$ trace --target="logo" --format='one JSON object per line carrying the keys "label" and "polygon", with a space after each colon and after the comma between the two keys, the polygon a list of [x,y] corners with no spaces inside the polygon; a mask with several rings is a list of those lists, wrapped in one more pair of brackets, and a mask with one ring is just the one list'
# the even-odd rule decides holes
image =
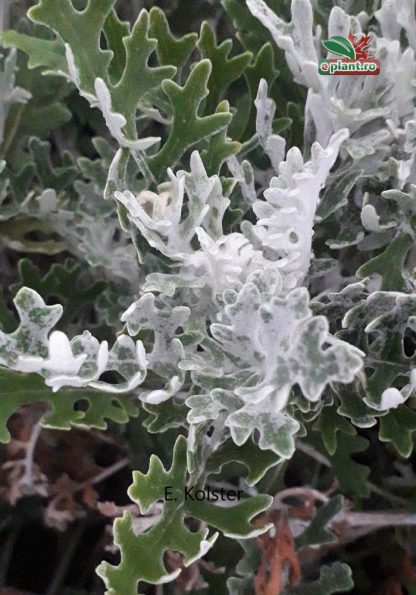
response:
{"label": "logo", "polygon": [[342,57],[335,59],[323,59],[319,61],[319,74],[324,75],[376,75],[380,73],[380,64],[379,60],[375,59],[371,47],[373,38],[369,35],[354,36],[351,32],[348,37],[335,36],[327,40],[322,41],[323,46],[332,53]]}

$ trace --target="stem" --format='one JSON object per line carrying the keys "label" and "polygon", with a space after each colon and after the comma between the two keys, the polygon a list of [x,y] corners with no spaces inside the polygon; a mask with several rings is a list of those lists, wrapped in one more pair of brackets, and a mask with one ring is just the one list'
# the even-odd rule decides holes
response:
{"label": "stem", "polygon": [[346,522],[349,527],[368,527],[374,530],[389,527],[416,526],[416,514],[412,514],[406,511],[393,512],[387,511],[381,511],[379,512],[342,512],[334,518],[334,521]]}
{"label": "stem", "polygon": [[319,491],[313,488],[307,487],[293,487],[281,491],[275,495],[274,500],[274,504],[278,505],[285,499],[289,497],[293,497],[300,496],[304,498],[318,500],[324,503],[328,502],[329,498],[325,495]]}
{"label": "stem", "polygon": [[34,454],[37,442],[39,438],[42,428],[41,423],[37,422],[33,427],[31,435],[29,440],[25,446],[26,453],[25,454],[24,465],[25,471],[21,479],[21,483],[30,487],[32,487],[33,483],[33,474]]}
{"label": "stem", "polygon": [[315,460],[322,465],[329,468],[332,466],[328,458],[313,447],[311,445],[298,441],[296,445],[298,450],[309,456]]}
{"label": "stem", "polygon": [[376,485],[371,482],[367,482],[368,486],[372,492],[380,496],[393,503],[396,503],[402,505],[409,505],[409,501],[404,498],[393,494],[391,494],[386,490]]}
{"label": "stem", "polygon": [[91,479],[86,480],[74,487],[73,492],[77,492],[83,489],[88,486],[95,485],[103,481],[128,465],[129,459],[126,457],[108,467]]}
{"label": "stem", "polygon": [[146,181],[147,186],[156,185],[156,180],[154,176],[148,166],[142,153],[138,151],[132,150],[131,154],[133,158],[140,170],[143,176]]}
{"label": "stem", "polygon": [[89,486],[95,485],[106,479],[120,470],[128,464],[128,458],[125,458],[105,469],[94,477],[77,484],[65,490],[58,493],[54,497],[51,501],[55,506],[62,500],[66,498],[71,495],[75,494],[80,491]]}

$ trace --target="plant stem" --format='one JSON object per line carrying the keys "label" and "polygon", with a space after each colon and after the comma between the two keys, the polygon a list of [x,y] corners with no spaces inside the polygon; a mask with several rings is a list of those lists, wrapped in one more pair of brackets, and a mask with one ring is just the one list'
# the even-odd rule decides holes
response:
{"label": "plant stem", "polygon": [[25,444],[25,455],[24,466],[25,470],[24,474],[21,479],[21,483],[26,485],[32,488],[33,482],[33,472],[34,456],[36,445],[42,430],[42,426],[40,421],[33,426],[29,441]]}
{"label": "plant stem", "polygon": [[380,511],[378,512],[340,512],[333,520],[337,522],[346,522],[349,527],[368,527],[374,530],[390,527],[416,526],[416,514],[409,513],[408,511]]}
{"label": "plant stem", "polygon": [[95,485],[103,481],[109,477],[113,475],[128,465],[129,459],[126,457],[108,467],[91,479],[86,480],[74,487],[73,492],[77,492],[85,488],[85,487]]}

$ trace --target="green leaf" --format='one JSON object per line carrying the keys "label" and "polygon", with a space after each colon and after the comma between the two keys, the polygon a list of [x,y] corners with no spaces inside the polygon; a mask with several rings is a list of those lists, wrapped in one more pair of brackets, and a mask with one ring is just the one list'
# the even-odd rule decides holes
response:
{"label": "green leaf", "polygon": [[312,583],[302,583],[301,585],[294,587],[290,587],[287,591],[287,595],[331,595],[335,593],[350,591],[354,585],[351,570],[347,564],[336,562],[330,566],[323,566],[320,570],[320,576],[318,580]]}
{"label": "green leaf", "polygon": [[275,81],[279,75],[279,70],[275,66],[273,48],[270,42],[264,44],[255,56],[253,63],[248,66],[244,73],[250,93],[251,99],[253,103],[257,95],[258,89],[261,79],[265,79],[269,90],[271,89]]}
{"label": "green leaf", "polygon": [[317,425],[321,434],[322,440],[329,454],[333,455],[337,449],[337,434],[339,431],[348,435],[355,435],[356,432],[352,425],[347,421],[345,417],[341,416],[335,408],[331,407],[325,407],[320,414]]}
{"label": "green leaf", "polygon": [[363,174],[363,170],[356,170],[343,176],[338,179],[326,189],[317,209],[316,218],[319,222],[324,220],[339,209],[348,204],[348,196],[356,184],[358,180]]}
{"label": "green leaf", "polygon": [[115,0],[88,0],[86,8],[82,11],[77,11],[74,7],[71,0],[62,0],[58,3],[54,0],[41,0],[38,4],[29,9],[28,15],[31,20],[44,25],[56,32],[65,44],[69,44],[74,55],[76,64],[79,70],[81,88],[90,93],[94,93],[94,80],[99,77],[106,81],[110,62],[112,58],[112,51],[101,49],[100,39],[104,24],[111,10]]}
{"label": "green leaf", "polygon": [[330,500],[320,507],[304,532],[296,538],[296,546],[300,548],[313,545],[317,545],[337,541],[337,536],[330,530],[327,527],[335,516],[342,510],[343,502],[343,497],[339,495],[330,499]]}
{"label": "green leaf", "polygon": [[161,65],[172,65],[180,69],[186,64],[195,46],[198,36],[196,33],[189,33],[180,38],[176,38],[172,33],[170,29],[169,24],[164,12],[155,5],[150,12],[150,35],[158,40],[157,51],[158,58]]}
{"label": "green leaf", "polygon": [[156,405],[147,403],[143,403],[143,408],[150,414],[143,422],[144,427],[151,433],[162,433],[169,429],[173,428],[186,427],[186,415],[188,410],[183,403],[173,397],[169,401],[165,401]]}
{"label": "green leaf", "polygon": [[[177,577],[179,570],[169,573],[165,567],[163,558],[166,551],[172,550],[181,553],[184,557],[184,565],[188,566],[207,552],[217,537],[216,532],[208,538],[208,529],[202,527],[198,530],[190,531],[184,523],[185,517],[191,517],[218,529],[228,536],[247,538],[265,531],[268,527],[254,528],[250,521],[256,515],[268,508],[272,500],[269,496],[261,495],[242,501],[235,505],[224,507],[217,506],[210,502],[193,500],[189,497],[185,498],[186,478],[186,438],[179,436],[174,447],[172,465],[167,471],[158,457],[152,455],[147,475],[137,471],[133,473],[133,483],[128,492],[131,499],[139,504],[142,514],[146,514],[156,502],[163,501],[163,513],[146,532],[136,535],[133,530],[131,515],[127,512],[114,523],[115,542],[121,550],[121,562],[117,567],[104,562],[96,570],[106,584],[107,595],[137,595],[137,582],[145,581],[153,584],[170,581]],[[169,495],[173,500],[167,500],[165,488],[170,487]]]}
{"label": "green leaf", "polygon": [[194,66],[184,86],[180,87],[175,82],[167,80],[162,85],[163,90],[169,98],[173,109],[173,120],[168,138],[161,150],[154,156],[148,158],[147,162],[156,180],[161,180],[165,178],[167,169],[176,165],[186,150],[200,141],[220,132],[227,127],[233,116],[229,113],[218,113],[201,117],[198,114],[201,103],[208,94],[208,82],[212,69],[211,63],[207,60],[202,60]]}
{"label": "green leaf", "polygon": [[336,452],[329,457],[340,486],[343,491],[352,493],[362,497],[368,496],[370,492],[368,487],[367,480],[370,470],[366,466],[354,461],[351,455],[365,451],[368,446],[368,440],[359,436],[345,435],[339,443]]}
{"label": "green leaf", "polygon": [[224,465],[229,463],[236,462],[243,464],[248,470],[248,474],[244,481],[249,485],[254,485],[262,479],[269,469],[281,462],[280,457],[270,450],[260,450],[254,440],[250,439],[244,444],[238,447],[232,440],[226,441],[214,451],[207,461],[207,469],[208,473],[216,474],[220,473]]}
{"label": "green leaf", "polygon": [[142,10],[129,36],[123,39],[126,53],[126,63],[121,78],[114,87],[109,86],[112,99],[112,104],[115,110],[124,115],[127,120],[127,129],[133,128],[138,102],[143,98],[153,89],[160,86],[163,81],[172,77],[176,73],[176,68],[172,66],[149,67],[148,62],[150,57],[157,47],[157,42],[149,37],[149,16],[146,11]]}
{"label": "green leaf", "polygon": [[[58,129],[70,120],[71,115],[67,107],[63,104],[57,101],[44,105],[36,105],[35,101],[29,101],[23,112],[20,122],[19,130],[16,133],[20,135],[22,133],[40,138],[44,138],[48,137],[51,131]],[[13,111],[10,116],[13,117]]]}
{"label": "green leaf", "polygon": [[[114,15],[112,8],[115,0],[89,0],[84,11],[77,11],[70,0],[64,0],[58,4],[53,0],[40,0],[39,4],[31,8],[28,14],[33,21],[46,25],[55,32],[71,50],[77,72],[76,76],[80,91],[90,99],[102,93],[100,107],[107,109],[106,120],[114,136],[114,126],[122,127],[124,125],[117,114],[122,115],[126,120],[124,132],[131,141],[137,138],[135,118],[138,104],[151,90],[160,85],[162,81],[173,76],[176,70],[173,66],[149,67],[148,62],[157,45],[157,40],[149,38],[149,16],[146,10],[142,10],[129,35],[121,37],[127,30],[125,25]],[[101,49],[101,36],[104,32],[110,49]],[[104,82],[99,91],[96,85],[97,78]],[[103,84],[108,91],[109,99],[104,97]],[[117,73],[120,77],[115,81],[111,80]],[[118,53],[116,62],[113,50]],[[102,102],[110,104],[102,106]],[[122,50],[121,43],[125,46]]]}
{"label": "green leaf", "polygon": [[208,83],[209,94],[206,107],[206,112],[211,113],[222,99],[227,88],[235,81],[241,77],[251,61],[252,57],[251,52],[245,52],[230,58],[229,56],[232,49],[232,42],[229,38],[218,45],[215,32],[206,21],[202,25],[199,40],[197,44],[203,58],[209,59],[212,65],[212,73]]}
{"label": "green leaf", "polygon": [[338,413],[349,418],[354,426],[365,428],[371,427],[375,425],[377,421],[375,416],[376,412],[368,407],[364,401],[365,394],[363,388],[357,381],[353,387],[337,386],[337,392],[339,396],[341,403],[338,409]]}
{"label": "green leaf", "polygon": [[344,37],[340,36],[334,36],[327,40],[323,40],[322,44],[327,50],[331,52],[348,58],[354,60],[356,56],[355,50],[350,41]]}
{"label": "green leaf", "polygon": [[[410,380],[410,373],[415,364],[416,356],[408,357],[404,350],[406,328],[413,329],[413,322],[416,311],[416,296],[412,294],[401,293],[396,291],[375,291],[366,300],[353,308],[346,314],[343,325],[351,337],[355,337],[354,341],[360,343],[367,354],[366,359],[366,368],[374,370],[366,381],[364,401],[367,405],[378,411],[384,411],[390,408],[388,396],[385,391],[389,389],[397,391],[396,396],[403,401],[409,396]],[[400,398],[396,383],[403,392]],[[407,389],[405,382],[406,378],[409,382]]]}
{"label": "green leaf", "polygon": [[74,261],[69,259],[63,264],[54,263],[46,274],[42,276],[38,267],[31,261],[27,259],[21,259],[18,266],[19,270],[20,280],[11,286],[11,291],[16,292],[24,286],[30,287],[35,291],[40,294],[45,301],[52,297],[59,300],[65,307],[63,318],[61,322],[66,322],[83,310],[87,304],[93,303],[106,287],[106,283],[98,281],[93,282],[83,277],[81,266]]}
{"label": "green leaf", "polygon": [[268,32],[252,14],[247,7],[245,1],[244,3],[237,0],[221,0],[221,3],[224,9],[231,18],[237,31],[237,36],[239,39],[248,50],[255,52],[259,50],[264,43],[270,41],[270,36]]}
{"label": "green leaf", "polygon": [[[20,171],[24,165],[28,165],[28,158],[25,150],[28,137],[35,136],[42,138],[47,138],[51,131],[62,126],[70,120],[72,114],[67,107],[65,101],[71,89],[71,85],[61,77],[53,76],[41,76],[41,69],[29,70],[26,55],[18,54],[18,69],[16,73],[16,83],[30,95],[30,99],[25,103],[14,104],[10,106],[9,116],[6,122],[4,140],[2,150],[7,156],[8,167],[16,171]],[[36,27],[30,26],[29,32],[36,31]],[[29,23],[24,22],[26,30]]]}
{"label": "green leaf", "polygon": [[[238,153],[241,147],[240,143],[230,140],[227,135],[228,130],[226,128],[211,137],[208,142],[209,144],[207,149],[201,154],[208,175],[219,175],[223,164],[227,158]],[[230,113],[230,107],[228,101],[224,100],[218,106],[215,113]]]}
{"label": "green leaf", "polygon": [[77,176],[78,171],[76,167],[73,163],[67,163],[72,160],[69,154],[64,154],[63,159],[64,163],[60,166],[56,167],[52,164],[51,157],[51,146],[49,142],[44,142],[33,136],[29,141],[29,150],[33,160],[36,175],[43,188],[53,188],[58,192],[63,190],[70,186]]}
{"label": "green leaf", "polygon": [[[7,443],[11,437],[6,424],[10,418],[21,406],[36,403],[43,403],[47,405],[47,410],[41,420],[43,426],[55,429],[66,430],[72,427],[107,429],[107,419],[120,424],[127,423],[130,417],[138,415],[137,399],[129,395],[115,395],[87,389],[67,388],[54,392],[44,384],[43,378],[35,374],[22,374],[0,368],[1,395],[0,400],[0,442]],[[87,407],[80,408],[80,404],[87,404]]]}
{"label": "green leaf", "polygon": [[379,439],[383,442],[390,442],[401,456],[405,458],[409,457],[413,451],[414,446],[413,435],[416,430],[416,412],[403,405],[395,409],[390,411],[387,415],[380,417],[380,422]]}
{"label": "green leaf", "polygon": [[407,292],[408,286],[404,278],[403,273],[404,266],[408,252],[413,245],[413,239],[408,234],[400,234],[390,243],[386,250],[360,267],[356,273],[359,278],[364,278],[376,274],[380,275],[382,279],[380,290],[383,291]]}
{"label": "green leaf", "polygon": [[103,30],[108,47],[113,52],[113,56],[109,66],[109,76],[112,81],[119,81],[125,69],[126,61],[126,50],[124,44],[124,37],[128,36],[130,32],[130,24],[127,22],[121,21],[114,9],[109,14],[104,24]]}
{"label": "green leaf", "polygon": [[[55,255],[63,252],[66,248],[65,242],[49,237],[53,234],[53,230],[47,221],[34,219],[25,217],[17,217],[10,221],[0,221],[0,234],[2,237],[2,242],[14,250],[27,253]],[[43,239],[29,239],[34,235]],[[50,239],[44,239],[45,236]]]}
{"label": "green leaf", "polygon": [[55,71],[59,71],[63,73],[67,73],[67,62],[65,56],[65,50],[63,44],[56,40],[43,39],[15,31],[11,30],[0,33],[0,45],[7,48],[14,47],[26,53],[28,57],[28,68],[33,69],[39,67],[47,67],[48,70]]}

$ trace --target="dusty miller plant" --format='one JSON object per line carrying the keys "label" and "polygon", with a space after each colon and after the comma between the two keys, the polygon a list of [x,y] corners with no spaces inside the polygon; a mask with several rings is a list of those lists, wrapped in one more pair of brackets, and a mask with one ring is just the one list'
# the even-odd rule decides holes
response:
{"label": "dusty miller plant", "polygon": [[[124,3],[112,0],[40,0],[8,30],[4,11],[0,79],[0,222],[4,295],[0,302],[0,438],[9,441],[8,420],[20,406],[44,404],[37,428],[114,430],[128,451],[125,427],[139,415],[138,439],[156,452],[134,473],[128,495],[135,506],[119,506],[113,528],[114,554],[96,568],[108,595],[131,595],[164,583],[167,594],[193,589],[214,593],[334,593],[369,587],[348,563],[348,544],[381,528],[394,541],[393,528],[414,524],[410,484],[415,415],[415,273],[416,158],[415,75],[416,26],[414,0],[352,3],[302,0],[205,3],[210,16],[196,33],[173,34],[161,8],[144,9],[130,23],[118,14]],[[318,60],[326,55],[321,39],[372,31],[382,68],[379,77],[319,76]],[[47,494],[26,467],[18,482],[22,494]],[[238,501],[209,501],[210,489],[239,489],[244,496]],[[410,551],[405,532],[395,542],[402,552]],[[399,586],[412,583],[404,571],[393,578]],[[88,143],[75,120],[89,122]],[[188,498],[186,489],[205,492],[205,499]],[[216,558],[216,550],[233,552],[229,559]],[[35,263],[42,254],[43,277]],[[18,277],[12,267],[21,254]]]}

